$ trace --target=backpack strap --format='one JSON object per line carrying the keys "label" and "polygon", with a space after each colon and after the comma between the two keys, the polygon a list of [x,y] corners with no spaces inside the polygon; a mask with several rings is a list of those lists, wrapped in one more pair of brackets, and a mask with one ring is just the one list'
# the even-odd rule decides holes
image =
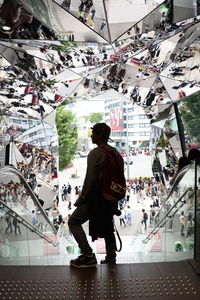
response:
{"label": "backpack strap", "polygon": [[114,220],[113,218],[114,228],[118,238],[119,242],[120,246],[119,244],[119,249],[115,250],[118,252],[120,252],[122,249],[122,240],[121,239],[118,231],[115,224]]}

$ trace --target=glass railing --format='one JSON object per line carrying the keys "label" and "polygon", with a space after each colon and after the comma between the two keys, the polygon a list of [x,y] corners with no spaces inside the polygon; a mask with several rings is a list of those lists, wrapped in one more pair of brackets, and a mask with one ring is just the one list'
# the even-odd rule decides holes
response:
{"label": "glass railing", "polygon": [[[67,226],[60,226],[57,232],[49,220],[45,212],[30,188],[15,168],[8,166],[0,169],[1,179],[1,184],[0,188],[1,198],[0,217],[0,264],[26,265],[51,264],[59,265],[68,264],[70,260],[79,254],[79,250],[76,243]],[[170,261],[194,258],[194,228],[195,206],[195,169],[194,165],[190,165],[180,173],[177,177],[171,190],[154,217],[150,225],[150,216],[147,221],[148,226],[146,231],[139,220],[135,227],[135,231],[133,236],[121,236],[123,244],[122,250],[117,256],[117,263],[141,262]],[[91,243],[98,260],[105,256],[104,245],[103,241],[99,240],[95,243]],[[35,224],[33,220],[35,216],[39,221]]]}
{"label": "glass railing", "polygon": [[[32,264],[42,264],[57,263],[57,256],[59,249],[57,231],[49,219],[46,211],[44,211],[37,197],[24,178],[19,171],[12,166],[7,166],[0,168],[0,247],[0,265],[17,264],[23,265]],[[56,254],[56,262],[55,258],[54,254]]]}
{"label": "glass railing", "polygon": [[141,260],[145,262],[154,261],[170,261],[194,258],[194,237],[195,215],[195,166],[193,163],[180,172],[175,181],[165,201],[159,209],[158,208],[154,217],[150,216],[147,231],[138,232],[138,237],[134,242],[141,246],[139,248]]}

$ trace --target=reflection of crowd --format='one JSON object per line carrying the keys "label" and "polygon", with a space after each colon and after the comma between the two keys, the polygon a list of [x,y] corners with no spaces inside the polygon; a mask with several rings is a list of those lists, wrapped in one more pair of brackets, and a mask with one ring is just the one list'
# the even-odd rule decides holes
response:
{"label": "reflection of crowd", "polygon": [[[27,211],[27,204],[28,196],[26,192],[24,191],[24,187],[21,183],[11,181],[7,183],[1,183],[0,186],[0,195],[1,201],[5,203],[8,207],[8,208],[3,208],[2,211],[5,214],[3,215],[7,225],[5,231],[5,233],[12,232],[14,231],[17,236],[17,231],[20,235],[21,231],[19,225],[19,224],[16,218],[12,218],[9,214],[9,208],[14,210],[18,205],[22,205]],[[14,229],[13,231],[13,227],[14,225]]]}
{"label": "reflection of crowd", "polygon": [[32,189],[33,189],[37,186],[36,175],[40,174],[41,177],[43,177],[47,178],[47,181],[50,182],[54,179],[57,178],[57,172],[56,161],[53,155],[45,149],[33,146],[29,144],[23,143],[18,143],[18,146],[19,150],[26,160],[26,161],[17,162],[17,166],[23,175],[28,181]]}

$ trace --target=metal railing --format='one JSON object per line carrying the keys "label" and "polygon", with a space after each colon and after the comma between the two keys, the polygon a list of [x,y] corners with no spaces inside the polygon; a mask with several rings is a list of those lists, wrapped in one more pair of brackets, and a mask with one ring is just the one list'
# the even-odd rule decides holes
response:
{"label": "metal railing", "polygon": [[36,206],[39,207],[40,211],[41,211],[42,215],[48,224],[51,228],[54,234],[56,235],[57,233],[56,229],[50,221],[46,213],[43,209],[40,203],[35,195],[35,194],[31,188],[30,187],[26,180],[23,176],[20,171],[13,166],[12,165],[8,165],[0,168],[0,173],[4,174],[5,175],[7,173],[11,173],[19,177],[20,180],[23,184],[25,188],[29,194],[33,201]]}
{"label": "metal railing", "polygon": [[49,243],[50,243],[55,246],[55,247],[59,245],[59,243],[54,241],[41,232],[35,227],[27,221],[14,211],[2,201],[0,199],[0,204],[3,205],[4,208],[6,208],[6,214],[10,216],[14,219],[17,219],[18,223],[23,225],[27,228],[32,232],[36,234],[41,238],[45,240]]}
{"label": "metal railing", "polygon": [[[168,220],[167,218],[171,216],[172,217],[176,214],[179,209],[185,204],[185,200],[181,201],[190,190],[189,187],[180,197],[175,203],[169,210],[166,214],[153,229],[142,242],[146,244],[152,237],[153,236],[165,225]],[[176,208],[179,203],[181,203],[180,207],[171,215],[169,214],[174,210],[172,209]]]}

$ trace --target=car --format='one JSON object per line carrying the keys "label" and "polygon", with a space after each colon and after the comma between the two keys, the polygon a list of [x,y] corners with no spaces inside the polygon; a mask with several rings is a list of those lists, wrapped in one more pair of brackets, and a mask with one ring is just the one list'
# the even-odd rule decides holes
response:
{"label": "car", "polygon": [[81,151],[77,151],[76,153],[76,157],[81,157],[82,158],[83,157],[87,157],[87,154],[85,152]]}

